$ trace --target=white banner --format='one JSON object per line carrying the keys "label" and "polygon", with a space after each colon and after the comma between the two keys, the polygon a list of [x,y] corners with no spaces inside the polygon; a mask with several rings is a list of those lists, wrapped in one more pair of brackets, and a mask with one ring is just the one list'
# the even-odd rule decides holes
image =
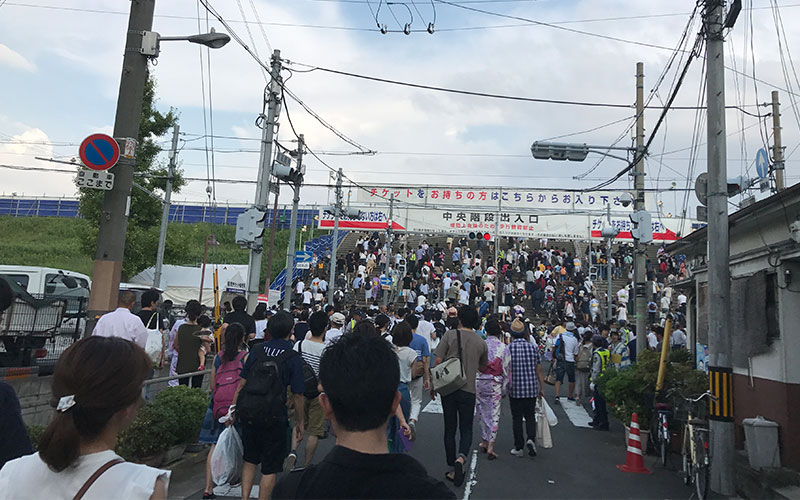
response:
{"label": "white banner", "polygon": [[[387,186],[366,186],[367,190],[357,190],[356,200],[361,203],[388,203],[388,198],[394,196],[395,201],[434,207],[439,206],[449,206],[475,210],[496,210],[499,206],[506,210],[521,209],[540,209],[591,212],[605,210],[609,203],[614,211],[632,211],[632,206],[623,207],[619,200],[622,191],[601,191],[586,193],[558,190],[469,188],[451,187],[430,187],[410,189]],[[649,200],[647,195],[646,204]]]}

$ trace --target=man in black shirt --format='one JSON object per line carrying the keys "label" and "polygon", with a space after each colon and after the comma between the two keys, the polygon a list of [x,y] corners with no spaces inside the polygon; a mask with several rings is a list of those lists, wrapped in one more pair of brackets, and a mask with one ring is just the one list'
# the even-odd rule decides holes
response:
{"label": "man in black shirt", "polygon": [[158,303],[160,296],[158,290],[152,288],[143,292],[141,299],[141,309],[137,314],[142,321],[144,325],[148,330],[159,329],[161,326],[158,319]]}
{"label": "man in black shirt", "polygon": [[[397,390],[399,379],[399,367],[396,354],[383,338],[346,335],[326,349],[320,361],[319,378],[321,392],[319,399],[325,416],[330,419],[337,438],[337,445],[321,463],[292,473],[280,480],[273,492],[273,499],[374,498],[412,498],[416,499],[455,498],[454,493],[442,482],[431,478],[420,463],[408,455],[387,453],[388,445],[386,428],[389,417],[394,415],[402,397]],[[370,374],[368,379],[363,377],[364,372]]]}
{"label": "man in black shirt", "polygon": [[224,324],[240,323],[244,327],[247,340],[254,339],[256,333],[255,328],[255,321],[252,316],[246,312],[247,300],[244,296],[238,295],[232,299],[233,312],[226,314],[223,320]]}

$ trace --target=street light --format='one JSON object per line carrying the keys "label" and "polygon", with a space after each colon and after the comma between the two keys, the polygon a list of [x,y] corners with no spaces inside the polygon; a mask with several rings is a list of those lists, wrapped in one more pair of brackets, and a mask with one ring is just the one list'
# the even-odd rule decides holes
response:
{"label": "street light", "polygon": [[224,33],[217,33],[212,27],[211,32],[207,33],[185,36],[161,36],[158,32],[146,31],[142,32],[142,44],[141,53],[146,56],[153,57],[158,57],[160,50],[160,41],[187,41],[198,44],[214,49],[220,48],[226,45],[230,40],[230,36]]}

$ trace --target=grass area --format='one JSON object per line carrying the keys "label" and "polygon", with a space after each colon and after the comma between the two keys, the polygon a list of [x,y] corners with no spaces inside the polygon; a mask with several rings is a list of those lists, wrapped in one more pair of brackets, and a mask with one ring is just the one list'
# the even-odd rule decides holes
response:
{"label": "grass area", "polygon": [[[95,229],[90,222],[80,219],[38,217],[22,218],[2,216],[0,220],[0,264],[11,265],[29,265],[59,268],[83,273],[91,276],[92,270],[93,253]],[[209,247],[207,263],[248,264],[249,252],[235,243],[235,228],[231,226],[204,224],[174,224],[169,224],[165,260],[166,264],[201,266],[206,236],[213,230],[220,245]],[[289,230],[280,230],[276,233],[272,275],[275,276],[285,267]],[[152,253],[152,258],[144,259],[145,266],[155,264],[159,227],[147,228],[145,237],[147,253]],[[262,282],[265,277],[266,263],[266,251],[262,260]]]}

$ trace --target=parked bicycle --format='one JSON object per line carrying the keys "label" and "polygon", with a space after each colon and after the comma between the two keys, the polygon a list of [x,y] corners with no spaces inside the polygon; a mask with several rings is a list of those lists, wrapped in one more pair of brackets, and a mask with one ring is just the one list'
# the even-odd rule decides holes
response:
{"label": "parked bicycle", "polygon": [[670,448],[670,442],[669,421],[673,414],[672,406],[667,403],[655,403],[654,407],[655,411],[654,417],[652,421],[650,433],[650,439],[656,452],[659,456],[662,465],[666,467]]}
{"label": "parked bicycle", "polygon": [[696,418],[694,408],[704,397],[715,401],[719,399],[708,390],[696,398],[683,398],[689,405],[688,416],[684,428],[682,454],[684,481],[687,485],[694,483],[699,500],[704,500],[708,492],[709,475],[711,460],[711,454],[709,446],[709,431],[708,420]]}

